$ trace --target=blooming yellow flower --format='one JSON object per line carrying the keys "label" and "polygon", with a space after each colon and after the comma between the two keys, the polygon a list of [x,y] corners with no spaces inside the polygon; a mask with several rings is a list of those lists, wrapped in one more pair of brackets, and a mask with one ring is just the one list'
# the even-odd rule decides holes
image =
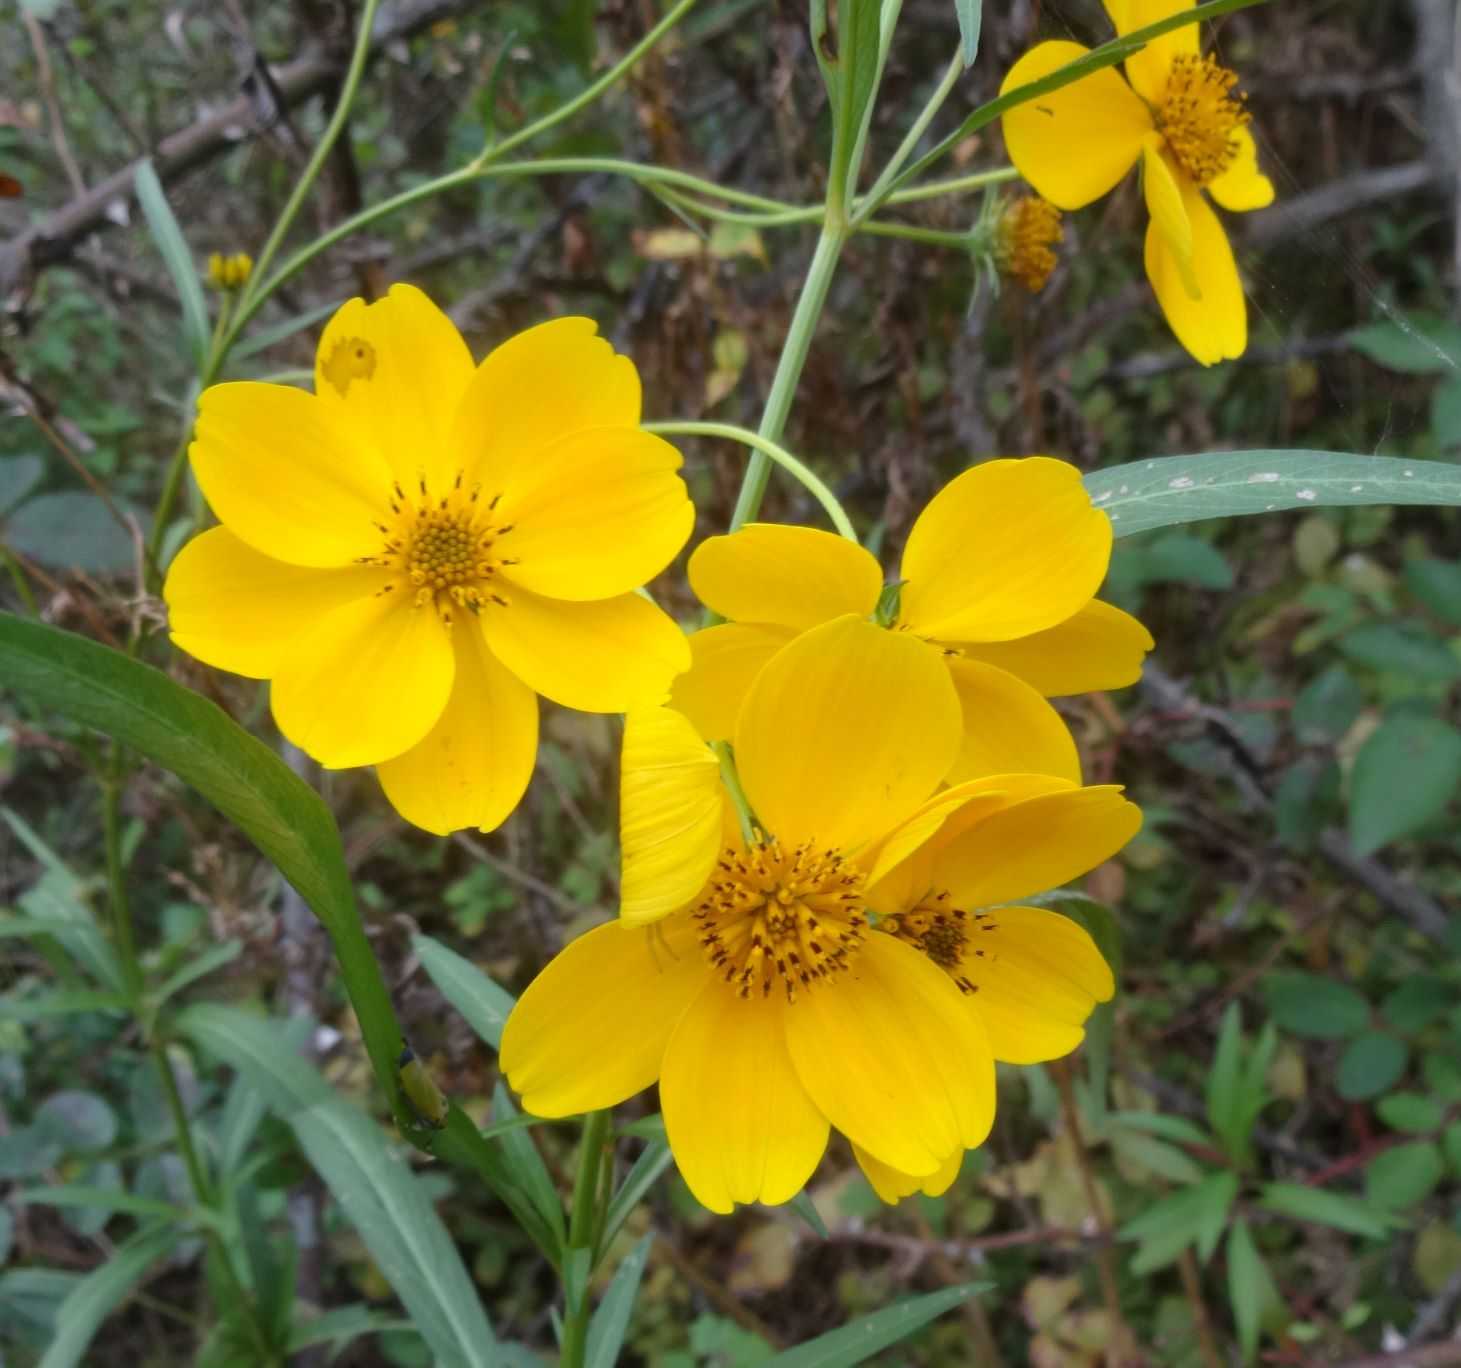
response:
{"label": "blooming yellow flower", "polygon": [[[1085,1011],[1110,988],[1074,923],[1051,930],[1044,913],[967,905],[940,936],[924,908],[968,895],[996,903],[1063,882],[1115,852],[1140,822],[1116,787],[1083,789],[1057,778],[1009,776],[932,797],[960,742],[962,719],[942,664],[915,640],[844,615],[795,637],[761,669],[741,709],[734,738],[737,773],[755,825],[742,836],[714,755],[684,717],[665,707],[631,713],[626,721],[622,781],[623,898],[620,918],[572,942],[523,993],[502,1034],[501,1065],[529,1113],[554,1117],[613,1105],[658,1080],[668,1140],[684,1178],[703,1205],[724,1213],[738,1202],[785,1202],[805,1185],[835,1127],[897,1182],[932,1183],[963,1151],[984,1141],[994,1116],[994,1045],[1026,1059],[1074,1047]],[[936,872],[943,885],[922,887],[906,868]],[[881,906],[897,912],[873,923],[866,909]]]}
{"label": "blooming yellow flower", "polygon": [[[1002,120],[1011,161],[1040,194],[1063,210],[1078,209],[1111,190],[1139,160],[1150,221],[1145,242],[1145,269],[1164,314],[1181,344],[1204,366],[1242,355],[1247,341],[1246,304],[1230,244],[1203,191],[1225,209],[1245,212],[1271,203],[1273,184],[1259,171],[1248,111],[1233,90],[1237,76],[1200,52],[1196,23],[1154,39],[1124,62],[1129,83],[1110,67],[1009,110]],[[1017,62],[1005,78],[1001,94],[1039,79],[1089,51],[1074,42],[1052,41],[1039,44]],[[1104,0],[1119,33],[1126,33],[1192,7],[1194,0]]]}
{"label": "blooming yellow flower", "polygon": [[688,538],[693,519],[674,447],[640,429],[640,384],[633,364],[596,336],[592,320],[568,317],[530,329],[497,348],[477,367],[451,321],[421,291],[399,284],[374,305],[351,299],[330,320],[317,350],[315,393],[254,381],[213,386],[202,395],[190,461],[219,523],[186,545],[172,564],[164,590],[175,643],[208,664],[272,682],[272,714],[284,735],[328,768],[376,764],[387,796],[407,819],[433,832],[498,825],[518,802],[533,770],[538,731],[537,693],[581,711],[618,712],[664,700],[671,678],[689,664],[688,646],[673,620],[635,590],[664,567]]}
{"label": "blooming yellow flower", "polygon": [[[964,713],[963,742],[948,781],[1007,772],[1038,772],[1080,781],[1074,740],[1045,697],[1119,687],[1135,682],[1152,638],[1136,618],[1093,598],[1106,573],[1113,536],[1108,516],[1092,506],[1075,467],[1048,457],[994,460],[964,472],[941,490],[918,517],[908,538],[899,575],[902,596],[893,629],[922,642],[947,671]],[[843,613],[872,614],[883,588],[883,573],[873,555],[847,539],[809,528],[756,524],[700,544],[689,561],[690,582],[702,601],[730,622],[697,633],[690,639],[695,665],[673,685],[672,704],[692,719],[708,741],[733,736],[739,702],[765,660],[798,632]]]}

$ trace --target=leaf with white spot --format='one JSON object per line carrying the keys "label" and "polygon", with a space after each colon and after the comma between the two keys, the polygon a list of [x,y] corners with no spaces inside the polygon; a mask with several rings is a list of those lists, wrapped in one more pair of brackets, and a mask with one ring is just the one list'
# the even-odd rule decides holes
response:
{"label": "leaf with white spot", "polygon": [[1404,504],[1461,505],[1461,466],[1442,462],[1303,450],[1254,450],[1156,458],[1091,472],[1083,480],[1094,504],[1109,513],[1116,537],[1204,519],[1318,507]]}

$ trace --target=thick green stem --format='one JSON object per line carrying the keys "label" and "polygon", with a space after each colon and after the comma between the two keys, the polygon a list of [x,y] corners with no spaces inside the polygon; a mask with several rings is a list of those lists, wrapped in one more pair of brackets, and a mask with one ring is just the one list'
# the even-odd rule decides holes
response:
{"label": "thick green stem", "polygon": [[661,435],[679,435],[719,437],[738,442],[765,456],[791,474],[820,503],[839,534],[857,543],[858,537],[845,511],[830,489],[802,462],[777,443],[747,429],[724,423],[686,421],[643,424],[644,430]]}
{"label": "thick green stem", "polygon": [[[824,226],[804,282],[779,359],[757,435],[776,443],[782,434],[846,235],[829,222]],[[728,531],[734,532],[758,514],[769,478],[772,458],[758,448],[750,458]]]}
{"label": "thick green stem", "polygon": [[[604,1110],[589,1113],[585,1116],[569,1224],[568,1253],[571,1260],[574,1250],[587,1250],[590,1260],[597,1245],[602,1218],[603,1166],[604,1150],[610,1134],[610,1112]],[[582,1270],[582,1282],[576,1289],[576,1302],[566,1306],[559,1368],[582,1368],[592,1307],[588,1289],[590,1267]]]}

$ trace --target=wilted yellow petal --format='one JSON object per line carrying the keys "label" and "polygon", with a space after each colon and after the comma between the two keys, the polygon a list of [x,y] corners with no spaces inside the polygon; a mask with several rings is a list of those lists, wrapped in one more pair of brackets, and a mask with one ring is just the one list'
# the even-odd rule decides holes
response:
{"label": "wilted yellow petal", "polygon": [[1246,305],[1236,264],[1224,229],[1200,191],[1183,183],[1183,200],[1193,231],[1193,268],[1201,297],[1195,299],[1187,293],[1182,270],[1155,224],[1149,225],[1145,245],[1146,272],[1170,327],[1181,344],[1204,366],[1241,356],[1247,343]]}

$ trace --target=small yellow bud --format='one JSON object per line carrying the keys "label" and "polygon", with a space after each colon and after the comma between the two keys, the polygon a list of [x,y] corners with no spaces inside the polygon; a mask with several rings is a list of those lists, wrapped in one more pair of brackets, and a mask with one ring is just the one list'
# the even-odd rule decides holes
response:
{"label": "small yellow bud", "polygon": [[242,287],[248,281],[253,265],[252,258],[244,253],[237,253],[227,256],[215,252],[209,256],[207,277],[210,284],[219,291],[231,291]]}

